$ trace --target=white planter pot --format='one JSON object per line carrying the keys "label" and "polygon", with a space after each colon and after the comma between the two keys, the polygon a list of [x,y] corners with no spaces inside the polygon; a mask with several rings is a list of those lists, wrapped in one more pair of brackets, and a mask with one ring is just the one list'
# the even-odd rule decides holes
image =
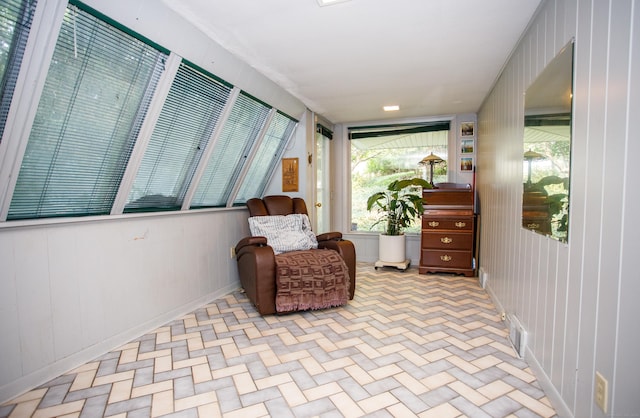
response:
{"label": "white planter pot", "polygon": [[405,238],[405,234],[394,236],[381,234],[379,237],[379,260],[384,262],[395,263],[405,262],[406,257]]}

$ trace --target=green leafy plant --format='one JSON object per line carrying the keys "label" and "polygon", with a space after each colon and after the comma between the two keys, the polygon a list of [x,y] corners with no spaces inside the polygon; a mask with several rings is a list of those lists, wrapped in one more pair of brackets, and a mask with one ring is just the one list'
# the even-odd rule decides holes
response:
{"label": "green leafy plant", "polygon": [[382,216],[372,225],[374,226],[382,222],[386,222],[385,235],[402,235],[403,229],[411,224],[412,220],[421,215],[423,211],[422,193],[411,193],[408,188],[412,187],[431,188],[430,182],[420,178],[396,180],[390,183],[385,191],[376,192],[367,199],[367,210],[377,210]]}

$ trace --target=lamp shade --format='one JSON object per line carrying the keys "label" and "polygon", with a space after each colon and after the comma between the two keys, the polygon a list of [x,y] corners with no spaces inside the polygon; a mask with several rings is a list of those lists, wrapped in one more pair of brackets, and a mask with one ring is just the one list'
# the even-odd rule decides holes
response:
{"label": "lamp shade", "polygon": [[524,160],[528,163],[527,185],[531,185],[532,167],[532,161],[545,159],[547,158],[543,155],[530,149],[524,153]]}
{"label": "lamp shade", "polygon": [[433,164],[438,163],[443,161],[443,159],[438,156],[433,154],[434,153],[429,153],[431,154],[424,158],[418,163],[421,164],[425,165],[428,164]]}
{"label": "lamp shade", "polygon": [[429,177],[429,183],[433,186],[434,165],[443,161],[445,161],[443,159],[436,155],[435,155],[431,152],[428,156],[422,159],[418,164],[428,166],[430,170]]}
{"label": "lamp shade", "polygon": [[530,149],[524,153],[524,159],[527,160],[532,160],[543,159],[547,158],[544,155],[537,152],[533,151]]}

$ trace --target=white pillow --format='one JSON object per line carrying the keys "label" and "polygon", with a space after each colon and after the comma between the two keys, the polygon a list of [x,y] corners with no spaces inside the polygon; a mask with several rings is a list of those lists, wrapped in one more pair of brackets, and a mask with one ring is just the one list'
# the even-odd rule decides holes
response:
{"label": "white pillow", "polygon": [[291,251],[306,250],[318,247],[317,240],[311,229],[310,222],[307,215],[303,214],[292,214],[284,216],[282,215],[270,216],[257,216],[249,218],[249,225],[252,236],[263,236],[267,238],[267,244],[273,248],[275,254]]}

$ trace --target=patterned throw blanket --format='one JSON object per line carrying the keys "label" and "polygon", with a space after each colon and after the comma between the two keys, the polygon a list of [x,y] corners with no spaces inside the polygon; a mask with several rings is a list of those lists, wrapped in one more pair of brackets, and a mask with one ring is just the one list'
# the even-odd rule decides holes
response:
{"label": "patterned throw blanket", "polygon": [[286,312],[311,309],[320,309],[342,305],[348,302],[349,277],[348,269],[344,261],[335,250],[319,249],[311,251],[293,251],[276,255],[276,264],[277,268],[276,277],[277,284],[276,305],[277,312]]}

